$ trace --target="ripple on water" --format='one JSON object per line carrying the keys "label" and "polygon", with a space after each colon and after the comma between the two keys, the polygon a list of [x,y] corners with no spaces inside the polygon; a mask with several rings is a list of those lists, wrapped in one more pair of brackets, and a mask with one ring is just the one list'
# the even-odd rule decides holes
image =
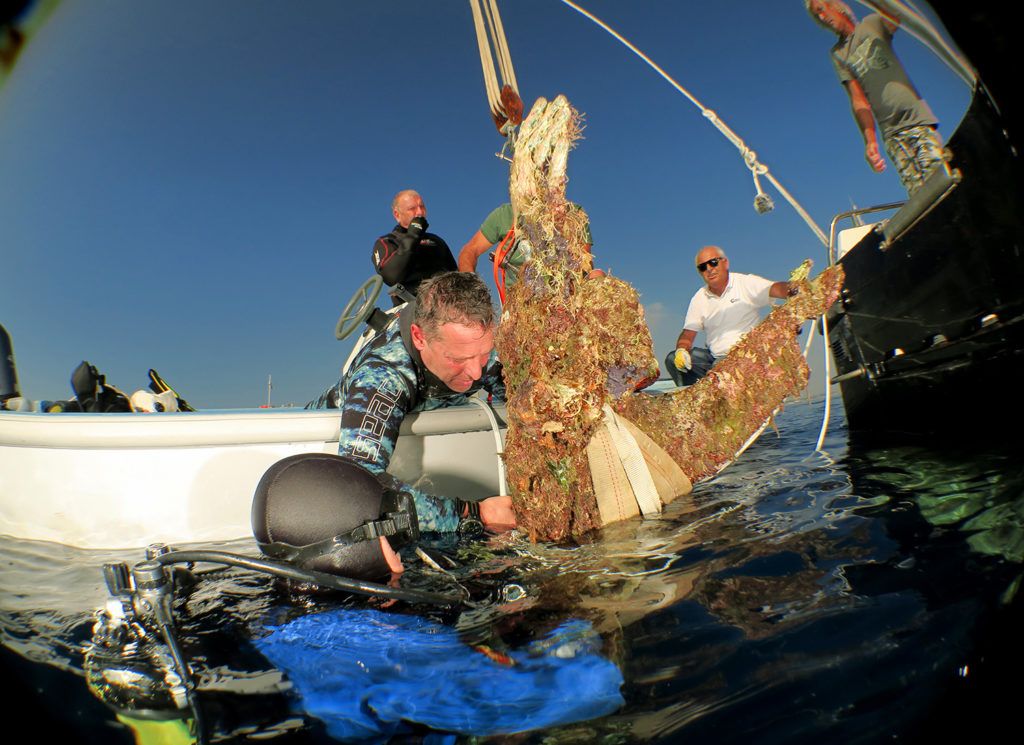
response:
{"label": "ripple on water", "polygon": [[[779,436],[770,431],[731,466],[653,519],[626,521],[566,545],[532,544],[516,534],[473,541],[450,538],[427,538],[427,548],[455,557],[458,566],[445,574],[432,570],[407,551],[403,585],[439,592],[465,591],[474,602],[466,608],[385,607],[389,613],[414,613],[455,630],[467,648],[496,656],[526,647],[570,619],[585,619],[596,632],[601,654],[619,665],[626,705],[612,716],[523,736],[523,742],[827,742],[908,740],[928,729],[955,732],[959,721],[998,719],[1002,688],[985,684],[997,659],[1019,660],[1020,580],[1024,549],[1024,473],[1014,447],[956,454],[925,448],[876,448],[848,442],[841,428],[828,435],[829,453],[810,453],[820,422],[807,407],[790,406],[779,418]],[[274,580],[233,569],[206,573],[189,597],[176,605],[185,650],[199,680],[199,695],[212,705],[211,725],[222,741],[246,741],[258,736],[321,734],[301,712],[291,682],[258,653],[252,641],[291,618],[332,609],[367,607],[367,602],[323,594],[289,597]],[[106,561],[137,562],[143,552],[94,552],[0,538],[0,640],[7,649],[39,665],[78,673],[94,610],[106,599],[100,567]],[[61,695],[87,695],[77,673]],[[255,552],[251,541],[217,547]]]}

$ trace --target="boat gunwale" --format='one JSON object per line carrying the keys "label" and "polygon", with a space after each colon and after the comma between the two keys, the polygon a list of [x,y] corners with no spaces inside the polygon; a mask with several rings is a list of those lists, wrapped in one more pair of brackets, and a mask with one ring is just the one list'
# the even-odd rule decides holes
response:
{"label": "boat gunwale", "polygon": [[[340,409],[303,410],[275,410],[241,409],[204,412],[171,412],[147,414],[127,413],[82,413],[0,412],[0,447],[28,447],[93,449],[225,446],[291,442],[338,442],[340,429]],[[492,430],[486,412],[472,404],[412,413],[404,419],[400,432],[402,436],[430,436]],[[504,408],[499,406],[495,412],[500,424],[504,425]]]}

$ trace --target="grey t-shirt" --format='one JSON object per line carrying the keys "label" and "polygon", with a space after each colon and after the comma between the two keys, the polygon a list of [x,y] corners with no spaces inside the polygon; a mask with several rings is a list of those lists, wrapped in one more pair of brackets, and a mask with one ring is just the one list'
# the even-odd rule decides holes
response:
{"label": "grey t-shirt", "polygon": [[879,14],[871,14],[858,23],[850,36],[832,48],[831,58],[842,83],[855,79],[861,84],[883,136],[887,137],[894,133],[909,127],[923,125],[936,126],[937,120],[927,103],[921,99],[891,47],[892,35]]}

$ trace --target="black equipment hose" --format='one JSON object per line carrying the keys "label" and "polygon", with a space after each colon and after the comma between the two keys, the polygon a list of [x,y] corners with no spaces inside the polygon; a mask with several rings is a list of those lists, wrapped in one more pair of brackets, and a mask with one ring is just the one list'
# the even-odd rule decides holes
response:
{"label": "black equipment hose", "polygon": [[222,564],[244,568],[265,573],[282,578],[311,583],[324,587],[369,596],[379,596],[407,601],[446,606],[454,605],[464,602],[464,598],[417,590],[394,588],[388,586],[306,569],[282,562],[253,558],[216,550],[183,550],[169,552],[155,557],[151,560],[163,565],[199,562]]}

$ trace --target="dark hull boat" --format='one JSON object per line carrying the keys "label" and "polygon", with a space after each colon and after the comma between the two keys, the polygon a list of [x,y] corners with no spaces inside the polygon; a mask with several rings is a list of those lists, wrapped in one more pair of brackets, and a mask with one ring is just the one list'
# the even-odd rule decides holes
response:
{"label": "dark hull boat", "polygon": [[[880,223],[838,260],[846,272],[845,290],[828,315],[830,340],[849,425],[852,431],[925,435],[949,431],[951,424],[972,426],[967,435],[982,434],[978,426],[1024,412],[1024,397],[1018,384],[1024,374],[1024,173],[1020,158],[1020,133],[1013,109],[999,108],[995,95],[1006,78],[999,69],[979,67],[982,81],[990,70],[994,85],[977,84],[970,109],[947,144],[952,154],[949,173],[937,173],[887,221]],[[961,25],[965,30],[955,39],[967,53],[985,43],[999,45],[991,26]],[[960,19],[945,19],[951,30]]]}

